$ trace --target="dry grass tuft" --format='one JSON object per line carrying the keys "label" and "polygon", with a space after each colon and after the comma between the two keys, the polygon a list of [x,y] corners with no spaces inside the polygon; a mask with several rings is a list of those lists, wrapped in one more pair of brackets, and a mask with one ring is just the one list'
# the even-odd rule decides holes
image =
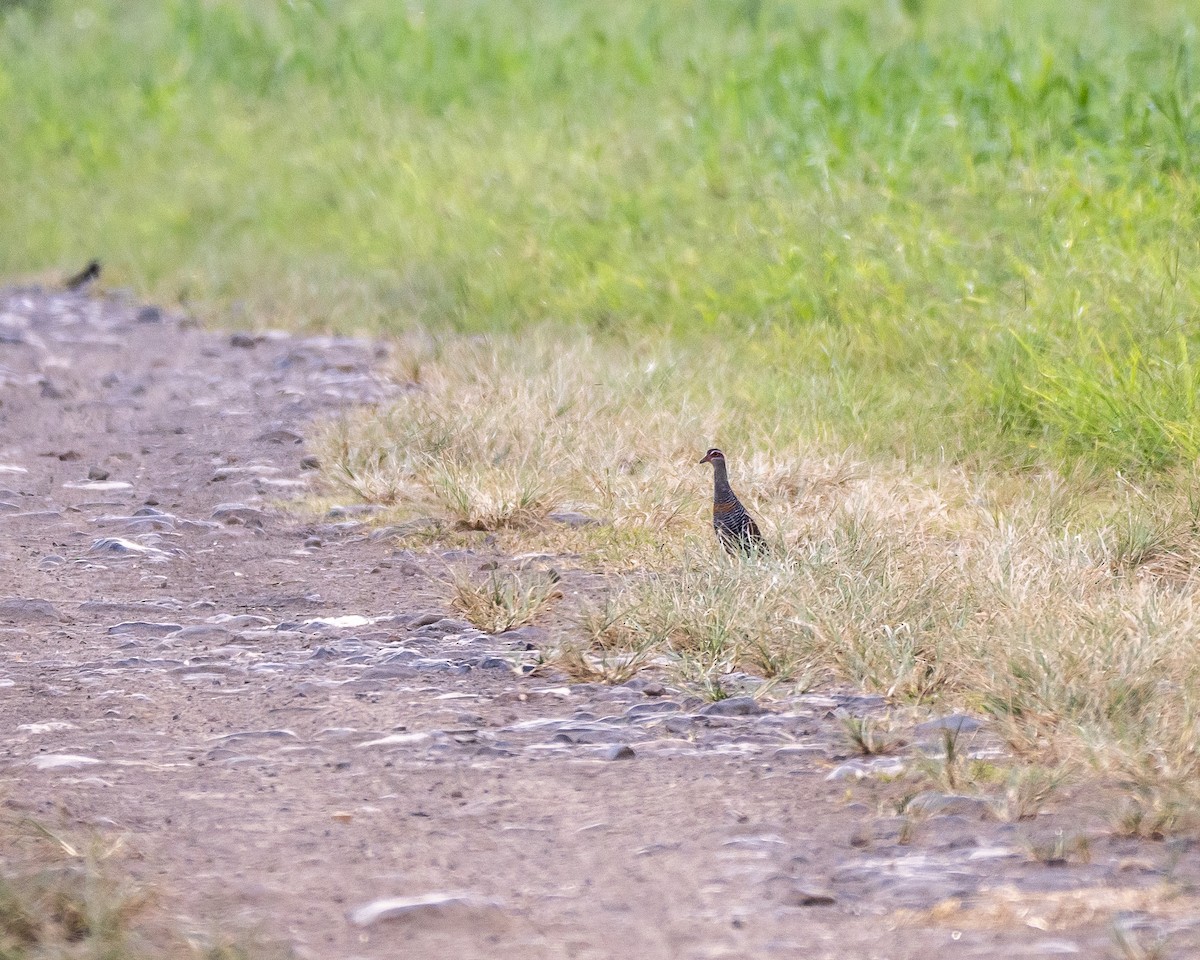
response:
{"label": "dry grass tuft", "polygon": [[1193,917],[1199,904],[1194,897],[1183,896],[1166,884],[1149,888],[1082,888],[1064,891],[1022,891],[1010,886],[991,888],[986,894],[969,902],[952,897],[927,910],[898,910],[893,916],[901,924],[907,926],[946,926],[971,929],[1011,929],[1015,926],[1026,926],[1045,931],[1072,930],[1112,918],[1122,913],[1135,913],[1163,917]]}
{"label": "dry grass tuft", "polygon": [[557,585],[557,577],[551,574],[522,575],[492,570],[487,577],[481,580],[467,573],[457,573],[451,581],[452,591],[451,605],[477,627],[488,633],[496,633],[532,623],[539,614],[563,596]]}
{"label": "dry grass tuft", "polygon": [[250,960],[267,957],[282,960],[291,954],[280,947],[254,944],[244,940],[219,940],[196,944],[169,927],[154,911],[157,900],[150,889],[129,879],[123,872],[124,839],[108,840],[95,836],[79,838],[30,820],[0,822],[0,958],[7,960],[50,960],[56,958],[79,960]]}

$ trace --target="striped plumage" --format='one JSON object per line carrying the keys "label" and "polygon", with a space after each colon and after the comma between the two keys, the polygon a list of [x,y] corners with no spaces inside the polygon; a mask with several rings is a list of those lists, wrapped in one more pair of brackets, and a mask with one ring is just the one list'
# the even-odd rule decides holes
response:
{"label": "striped plumage", "polygon": [[766,548],[765,541],[754,519],[746,510],[732,490],[728,478],[725,456],[718,448],[710,448],[700,463],[712,463],[714,470],[714,490],[713,523],[718,539],[728,552],[744,554],[763,552]]}

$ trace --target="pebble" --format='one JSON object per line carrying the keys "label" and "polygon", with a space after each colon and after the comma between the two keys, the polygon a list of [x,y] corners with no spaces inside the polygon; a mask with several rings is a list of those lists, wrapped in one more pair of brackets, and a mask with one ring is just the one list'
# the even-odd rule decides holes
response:
{"label": "pebble", "polygon": [[110,635],[124,634],[145,637],[159,638],[178,632],[183,628],[180,624],[168,623],[154,623],[142,621],[126,621],[114,625],[108,628],[106,633]]}
{"label": "pebble", "polygon": [[38,770],[67,769],[76,769],[101,764],[100,760],[86,756],[70,754],[44,754],[33,757],[28,764]]}
{"label": "pebble", "polygon": [[448,912],[461,912],[468,915],[484,912],[500,911],[502,907],[499,902],[465,893],[432,893],[413,897],[393,897],[376,900],[357,908],[349,913],[349,921],[360,927],[369,927],[379,922],[400,919],[413,920],[433,914],[438,915]]}
{"label": "pebble", "polygon": [[627,759],[633,759],[636,755],[634,749],[628,745],[624,744],[614,744],[607,747],[603,753],[603,758],[608,761],[613,761]]}
{"label": "pebble", "polygon": [[939,817],[959,815],[981,819],[996,819],[995,809],[991,801],[985,798],[941,793],[934,791],[924,791],[912,797],[904,807],[906,813],[931,817]]}
{"label": "pebble", "polygon": [[546,516],[550,521],[575,528],[600,525],[601,521],[580,512],[566,511],[551,512]]}
{"label": "pebble", "polygon": [[752,697],[744,696],[731,697],[713,702],[701,708],[699,714],[706,716],[732,717],[737,716],[754,716],[763,714],[767,712],[758,701]]}
{"label": "pebble", "polygon": [[170,559],[170,554],[163,550],[153,547],[147,546],[122,538],[105,538],[94,539],[87,553],[94,554],[101,554],[111,557],[142,557],[148,560],[160,562]]}
{"label": "pebble", "polygon": [[981,729],[983,725],[982,721],[966,714],[957,713],[929,720],[916,726],[914,732],[918,739],[941,734],[946,731],[957,734],[973,733]]}
{"label": "pebble", "polygon": [[242,525],[256,527],[263,527],[266,516],[262,510],[239,503],[224,503],[215,507],[211,514],[211,519],[229,525]]}
{"label": "pebble", "polygon": [[825,777],[825,781],[837,781],[847,779],[861,780],[870,777],[883,776],[892,777],[900,775],[905,770],[906,766],[903,760],[897,757],[877,757],[869,760],[865,759],[855,759],[839,765]]}

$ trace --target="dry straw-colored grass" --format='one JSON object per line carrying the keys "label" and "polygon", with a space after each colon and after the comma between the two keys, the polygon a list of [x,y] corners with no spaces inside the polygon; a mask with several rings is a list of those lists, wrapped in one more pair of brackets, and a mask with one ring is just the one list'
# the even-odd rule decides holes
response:
{"label": "dry straw-colored grass", "polygon": [[279,944],[258,943],[249,938],[227,939],[181,931],[159,910],[155,891],[127,876],[127,841],[45,826],[40,821],[0,819],[0,958],[7,960],[255,960],[283,960],[293,954]]}
{"label": "dry straw-colored grass", "polygon": [[[498,531],[501,545],[521,549],[551,545],[626,576],[616,578],[605,610],[585,616],[580,649],[588,655],[665,656],[685,675],[719,692],[721,676],[740,669],[807,685],[819,677],[839,678],[906,702],[963,705],[992,714],[1016,751],[1042,763],[1083,762],[1131,784],[1189,796],[1200,778],[1200,604],[1197,600],[1200,514],[1187,477],[1168,477],[1146,486],[1104,477],[867,462],[796,440],[786,426],[757,422],[721,382],[719,364],[644,350],[617,356],[586,343],[570,346],[457,340],[425,351],[414,387],[389,411],[360,413],[329,428],[325,445],[332,483],[365,496],[377,489],[412,513],[437,515],[465,528]],[[728,449],[736,488],[761,519],[773,546],[769,557],[729,559],[717,549],[706,524],[710,477],[695,461],[714,442]],[[548,512],[565,508],[583,510],[603,524],[572,531],[545,522]]]}

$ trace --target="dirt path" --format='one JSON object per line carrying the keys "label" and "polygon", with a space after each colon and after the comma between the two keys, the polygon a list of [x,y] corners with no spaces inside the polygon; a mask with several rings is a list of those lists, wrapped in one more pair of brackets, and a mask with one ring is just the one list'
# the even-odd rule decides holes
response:
{"label": "dirt path", "polygon": [[[0,290],[0,790],[11,807],[127,834],[142,857],[134,868],[161,887],[184,928],[249,925],[292,945],[300,957],[877,958],[1106,956],[1116,922],[1147,943],[1164,937],[1179,957],[1200,955],[1195,856],[1185,845],[1112,838],[1096,804],[1080,796],[1029,822],[1000,822],[979,802],[929,793],[922,816],[896,817],[895,757],[867,763],[850,758],[833,711],[879,709],[880,699],[833,691],[766,703],[734,700],[715,705],[642,681],[611,689],[524,674],[538,630],[488,636],[449,616],[442,579],[446,557],[405,553],[345,512],[318,521],[274,507],[308,488],[304,441],[314,419],[347,405],[387,400],[382,349],[357,341],[221,334],[194,329],[157,310],[77,295]],[[1031,851],[1087,835],[1090,856],[1041,857]],[[590,588],[586,570],[566,577],[567,590]],[[455,564],[507,560],[459,552]]]}

